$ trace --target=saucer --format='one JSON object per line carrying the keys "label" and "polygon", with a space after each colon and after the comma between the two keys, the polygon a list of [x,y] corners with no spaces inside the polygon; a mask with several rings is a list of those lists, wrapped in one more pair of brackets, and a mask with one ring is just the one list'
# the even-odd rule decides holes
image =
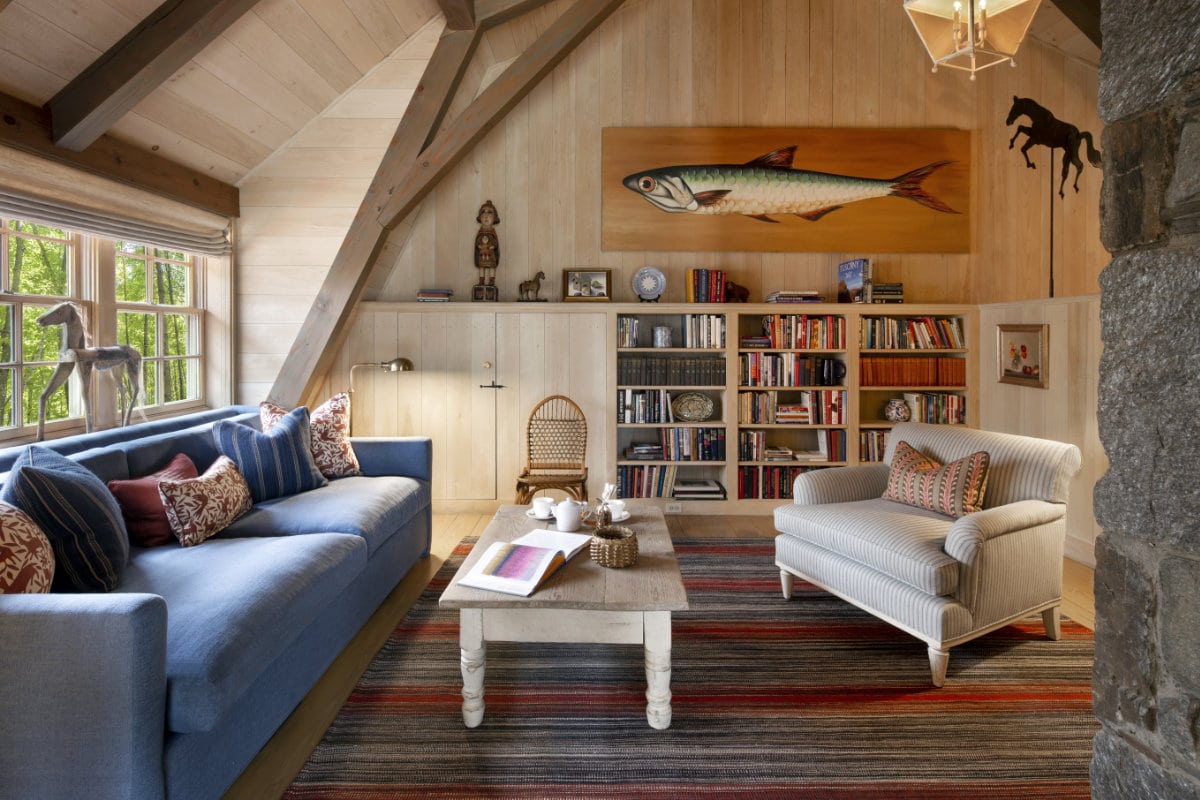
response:
{"label": "saucer", "polygon": [[612,517],[612,522],[617,523],[622,522],[629,519],[632,513],[627,509],[619,514],[614,514]]}
{"label": "saucer", "polygon": [[526,515],[531,518],[541,521],[547,521],[554,520],[555,516],[553,512],[547,517],[539,517],[534,513],[534,509],[531,508],[526,511]]}

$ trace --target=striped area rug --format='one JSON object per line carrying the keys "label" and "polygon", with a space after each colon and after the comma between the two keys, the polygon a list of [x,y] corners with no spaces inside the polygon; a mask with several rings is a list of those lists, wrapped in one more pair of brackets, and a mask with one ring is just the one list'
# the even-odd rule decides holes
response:
{"label": "striped area rug", "polygon": [[457,614],[437,609],[437,599],[471,545],[461,544],[374,660],[286,796],[290,800],[382,800],[386,798],[836,798],[1088,798],[1088,767],[1096,725],[1091,708],[1092,634],[1064,619],[1062,641],[1048,641],[1037,617],[953,649],[945,688],[931,687],[924,644],[831,596],[798,582],[792,601],[782,600],[771,540],[705,540],[675,542],[692,609],[674,618],[672,727],[660,733],[646,725],[642,650],[636,646],[488,644],[484,723],[473,731],[462,727]]}

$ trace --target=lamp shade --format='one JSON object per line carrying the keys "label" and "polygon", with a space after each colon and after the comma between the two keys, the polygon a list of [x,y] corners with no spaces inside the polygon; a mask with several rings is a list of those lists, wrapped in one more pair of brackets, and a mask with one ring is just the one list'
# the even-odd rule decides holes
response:
{"label": "lamp shade", "polygon": [[931,58],[934,72],[941,66],[968,71],[973,79],[977,71],[1006,62],[1011,63],[1042,0],[904,0],[904,8]]}

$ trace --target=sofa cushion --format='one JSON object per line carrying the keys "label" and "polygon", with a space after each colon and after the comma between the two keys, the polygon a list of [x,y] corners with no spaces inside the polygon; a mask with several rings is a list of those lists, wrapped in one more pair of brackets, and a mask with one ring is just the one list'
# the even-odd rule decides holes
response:
{"label": "sofa cushion", "polygon": [[227,526],[248,511],[251,505],[250,491],[241,473],[229,458],[221,456],[200,476],[189,478],[164,478],[158,482],[158,491],[172,532],[182,545],[189,546],[199,544]]}
{"label": "sofa cushion", "polygon": [[[362,474],[360,466],[353,448],[349,440],[350,430],[350,399],[348,393],[338,393],[310,412],[310,449],[315,463],[322,474],[329,479]],[[286,409],[269,401],[263,401],[260,405],[260,420],[263,431],[268,431],[288,413]]]}
{"label": "sofa cushion", "polygon": [[988,481],[989,455],[986,451],[978,451],[943,465],[912,447],[902,440],[895,447],[890,467],[887,486],[881,497],[892,500],[958,518],[981,510]]}
{"label": "sofa cushion", "polygon": [[838,553],[928,593],[949,596],[957,587],[959,576],[959,562],[944,552],[943,545],[953,521],[945,515],[881,499],[814,505],[784,505],[775,509],[775,526],[781,533],[797,537],[829,551]]}
{"label": "sofa cushion", "polygon": [[301,534],[328,531],[352,534],[365,538],[371,554],[418,513],[422,512],[430,502],[428,483],[405,477],[393,476],[364,477],[359,476],[338,479],[319,489],[257,504],[252,510],[220,534],[222,537],[270,536],[284,534]]}
{"label": "sofa cushion", "polygon": [[120,590],[159,594],[167,603],[167,728],[177,732],[209,731],[236,704],[240,695],[366,567],[366,545],[360,538],[339,533],[280,538],[212,539],[201,547],[185,548],[175,545],[135,551]]}
{"label": "sofa cushion", "polygon": [[175,541],[157,485],[161,479],[181,479],[197,477],[198,473],[194,464],[186,454],[179,453],[163,469],[151,474],[136,478],[108,481],[107,486],[116,498],[121,508],[131,543],[143,547],[159,546]]}
{"label": "sofa cushion", "polygon": [[49,592],[55,571],[55,561],[52,547],[46,536],[26,514],[16,507],[6,503],[0,503],[0,593],[7,594]]}
{"label": "sofa cushion", "polygon": [[282,416],[270,431],[260,432],[251,427],[226,420],[218,420],[213,425],[213,436],[219,451],[235,463],[249,485],[254,503],[313,489],[325,484],[326,480],[313,462],[310,450],[309,413],[307,408],[299,407]]}
{"label": "sofa cushion", "polygon": [[0,495],[0,501],[10,503],[28,514],[46,535],[55,551],[56,569],[53,584],[53,591],[111,591],[116,587],[129,557],[129,542],[119,505],[104,483],[87,468],[47,448],[31,445],[18,457]]}

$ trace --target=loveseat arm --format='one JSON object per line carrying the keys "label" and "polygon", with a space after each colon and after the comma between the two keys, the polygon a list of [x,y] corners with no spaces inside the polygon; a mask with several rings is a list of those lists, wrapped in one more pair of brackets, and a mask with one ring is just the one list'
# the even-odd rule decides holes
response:
{"label": "loveseat arm", "polygon": [[807,505],[861,501],[880,497],[887,485],[889,467],[885,464],[869,464],[856,466],[838,467],[808,471],[797,476],[793,485],[793,503]]}
{"label": "loveseat arm", "polygon": [[430,437],[409,436],[405,437],[352,437],[350,441],[365,476],[403,476],[428,481],[432,480],[432,441]]}
{"label": "loveseat arm", "polygon": [[166,602],[156,594],[64,594],[0,595],[0,743],[0,795],[47,800],[99,797],[127,800],[163,797],[163,741],[165,721]]}
{"label": "loveseat arm", "polygon": [[987,509],[961,517],[950,527],[944,547],[946,553],[960,562],[971,563],[985,543],[997,537],[1013,532],[1034,528],[1064,519],[1067,505],[1036,500],[1025,500]]}

